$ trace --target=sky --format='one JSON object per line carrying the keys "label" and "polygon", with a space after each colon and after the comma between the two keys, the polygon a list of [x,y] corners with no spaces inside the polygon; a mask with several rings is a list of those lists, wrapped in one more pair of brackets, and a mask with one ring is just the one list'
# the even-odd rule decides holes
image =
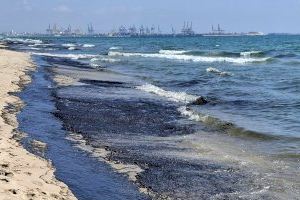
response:
{"label": "sky", "polygon": [[222,28],[229,32],[237,32],[260,31],[265,33],[276,32],[300,33],[300,0],[0,0],[0,32],[14,30],[18,32],[44,32],[48,25],[55,23],[66,28],[69,24],[76,28],[87,29],[87,24],[92,22],[97,32],[108,32],[122,25],[128,26],[134,24],[138,27],[142,24],[148,26],[159,25],[163,32],[170,32],[172,25],[178,32],[183,25],[184,21],[192,21],[194,30],[201,33],[210,31],[212,24],[216,25],[220,24]]}

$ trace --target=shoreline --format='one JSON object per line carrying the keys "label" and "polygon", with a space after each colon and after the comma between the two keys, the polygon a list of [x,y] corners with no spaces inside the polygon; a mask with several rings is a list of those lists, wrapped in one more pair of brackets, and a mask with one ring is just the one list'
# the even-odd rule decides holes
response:
{"label": "shoreline", "polygon": [[[113,160],[110,159],[110,156],[114,153],[108,147],[106,148],[94,147],[88,143],[88,141],[79,133],[74,132],[67,130],[69,134],[66,138],[67,140],[71,141],[74,146],[75,147],[89,154],[89,156],[96,158],[101,162],[108,164],[112,169],[116,173],[124,175],[128,181],[134,183],[137,187],[140,193],[146,195],[151,198],[155,198],[159,195],[154,193],[151,189],[146,187],[138,181],[138,178],[143,171],[144,171],[143,167],[136,164],[132,164]],[[76,67],[70,67],[65,66],[63,67],[58,64],[51,70],[53,80],[57,88],[70,87],[70,86],[86,84],[82,82],[83,78],[87,83],[90,81],[95,81],[111,83],[111,81],[119,81],[119,78],[122,77],[124,82],[126,79],[125,75],[123,78],[121,75],[114,75],[108,72],[101,71],[102,75],[94,80],[91,73],[97,73],[97,71],[93,69],[86,69],[86,73],[88,73],[91,77],[81,74],[76,75]],[[63,122],[63,121],[58,115],[57,117]],[[127,80],[128,84],[131,81]],[[72,77],[71,73],[74,73]]]}
{"label": "shoreline", "polygon": [[[187,129],[168,123],[167,127],[161,127],[161,131],[170,129],[180,131],[182,130],[182,134],[174,135],[161,135],[162,132],[155,134],[155,130],[151,128],[151,121],[148,117],[154,113],[164,112],[156,116],[150,117],[150,119],[165,119],[159,123],[154,123],[156,128],[165,121],[169,121],[168,116],[178,116],[178,120],[182,119],[175,106],[171,108],[158,104],[151,108],[156,97],[133,89],[133,84],[113,76],[108,79],[109,73],[102,70],[91,74],[87,68],[76,70],[77,67],[70,66],[62,59],[47,58],[47,62],[54,63],[56,67],[52,69],[54,80],[58,84],[57,109],[56,115],[64,124],[64,129],[69,132],[69,139],[74,142],[75,146],[108,163],[115,171],[125,175],[138,186],[141,192],[155,199],[168,197],[189,199],[198,198],[207,198],[211,195],[220,197],[228,195],[233,198],[239,195],[246,199],[251,198],[275,197],[279,199],[294,198],[295,195],[279,194],[277,189],[284,185],[277,182],[277,175],[279,171],[289,176],[291,174],[280,167],[285,167],[272,159],[260,154],[256,154],[249,149],[254,146],[251,140],[245,142],[242,137],[227,137],[212,130],[207,132],[195,129],[189,134]],[[122,126],[125,120],[132,119],[138,124],[139,120],[148,122],[147,126],[144,122],[140,127],[147,128],[148,126],[152,129],[139,136],[141,129],[130,129],[131,136],[126,135],[127,127]],[[141,171],[135,174],[127,174],[125,164],[133,164],[140,167]],[[182,181],[190,180],[194,184],[188,188],[175,188],[179,185],[174,180]],[[259,179],[259,174],[266,174],[271,172],[275,177]],[[214,191],[217,184],[221,191],[217,194],[212,194],[206,191]],[[186,118],[187,122],[179,125],[198,123]],[[143,110],[145,114],[136,119],[134,113],[142,113]],[[108,136],[105,131],[113,133],[113,137]],[[231,146],[237,142],[242,141],[241,145]],[[177,113],[164,114],[172,110]],[[204,178],[199,178],[199,174],[205,174]],[[130,179],[130,175],[134,175],[137,179]],[[266,143],[270,140],[259,140]],[[223,184],[224,179],[229,182]],[[271,179],[274,183],[270,186]],[[105,116],[102,120],[99,116]],[[154,135],[147,135],[152,132]],[[105,124],[110,124],[109,128]],[[119,165],[114,166],[115,162]],[[121,170],[117,169],[122,166]],[[127,116],[124,120],[123,116]]]}
{"label": "shoreline", "polygon": [[48,161],[29,152],[18,142],[19,138],[25,133],[18,133],[17,129],[18,123],[16,115],[24,105],[20,98],[13,95],[13,93],[22,91],[22,87],[30,83],[31,79],[28,73],[33,72],[36,67],[31,59],[30,54],[26,53],[17,52],[9,50],[5,50],[5,45],[0,44],[0,57],[1,77],[3,77],[0,81],[1,86],[0,93],[0,133],[1,131],[0,138],[0,161],[0,180],[1,184],[0,191],[0,195],[1,199],[76,199],[76,198],[69,189],[68,186],[56,179],[54,174],[55,170],[50,161]]}
{"label": "shoreline", "polygon": [[[290,142],[291,138],[263,136],[242,129],[224,121],[203,116],[205,106],[195,106],[182,102],[177,103],[179,93],[172,91],[183,91],[180,85],[175,87],[156,84],[142,90],[136,86],[145,86],[144,78],[127,72],[123,72],[102,63],[100,57],[97,67],[87,61],[95,61],[84,54],[70,54],[69,50],[59,48],[53,54],[33,53],[31,57],[38,68],[34,73],[30,73],[32,82],[17,95],[26,105],[18,115],[19,131],[27,133],[28,137],[22,139],[23,147],[37,156],[45,157],[32,149],[31,141],[37,140],[45,142],[49,147],[46,152],[46,157],[51,160],[56,170],[55,176],[68,185],[78,199],[100,199],[105,195],[112,200],[116,197],[140,197],[138,193],[154,199],[165,198],[183,198],[187,199],[204,198],[232,198],[256,199],[263,198],[286,199],[298,199],[298,164],[297,141]],[[26,48],[27,44],[12,45],[8,47],[19,51]],[[7,112],[18,112],[19,106],[7,106]],[[175,83],[180,84],[196,84],[192,81],[183,80]],[[126,183],[131,190],[115,191],[116,188],[122,189]],[[207,73],[207,66],[203,66],[203,73]],[[173,99],[167,98],[171,92]],[[123,65],[127,63],[120,63],[113,66]],[[61,51],[68,54],[56,54]],[[283,151],[282,147],[290,148]],[[158,91],[165,91],[162,95]],[[87,53],[83,49],[81,53]],[[22,132],[16,138],[21,137]]]}

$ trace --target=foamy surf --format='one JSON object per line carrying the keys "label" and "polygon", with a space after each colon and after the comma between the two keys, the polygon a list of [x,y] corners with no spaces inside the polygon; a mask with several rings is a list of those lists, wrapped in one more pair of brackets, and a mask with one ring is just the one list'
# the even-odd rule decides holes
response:
{"label": "foamy surf", "polygon": [[219,69],[211,67],[210,67],[206,69],[207,72],[216,74],[222,76],[232,76],[233,74],[229,72],[221,71]]}
{"label": "foamy surf", "polygon": [[178,108],[178,110],[182,115],[187,117],[191,120],[194,120],[195,121],[207,123],[210,118],[209,116],[200,114],[198,113],[196,113],[186,107],[186,106],[182,106]]}
{"label": "foamy surf", "polygon": [[240,56],[245,57],[250,57],[252,55],[257,55],[263,53],[260,51],[244,51],[246,52],[242,52],[241,51]]}
{"label": "foamy surf", "polygon": [[32,52],[33,55],[47,56],[50,57],[67,58],[75,60],[82,59],[94,58],[99,56],[100,55],[86,54],[58,54],[42,53],[38,53]]}
{"label": "foamy surf", "polygon": [[178,55],[183,54],[188,52],[190,51],[180,50],[160,50],[159,52],[160,54],[171,55]]}
{"label": "foamy surf", "polygon": [[68,50],[75,50],[77,48],[73,47],[69,47]]}
{"label": "foamy surf", "polygon": [[87,48],[91,48],[96,46],[92,44],[91,44],[83,44],[82,47]]}
{"label": "foamy surf", "polygon": [[13,38],[5,38],[4,41],[13,42],[15,42],[27,44],[42,44],[43,42],[43,41],[35,39],[29,39]]}
{"label": "foamy surf", "polygon": [[146,85],[138,86],[135,88],[149,93],[155,94],[160,96],[165,97],[172,101],[186,103],[190,103],[195,101],[198,97],[193,95],[188,94],[184,92],[178,92],[168,91],[151,84],[144,84]]}
{"label": "foamy surf", "polygon": [[122,47],[112,46],[114,47],[110,47],[109,50],[117,50],[122,49]]}
{"label": "foamy surf", "polygon": [[217,57],[199,56],[174,54],[144,53],[129,53],[121,52],[111,51],[107,54],[110,56],[115,56],[132,57],[136,57],[155,58],[177,60],[195,62],[210,62],[208,63],[216,62],[227,62],[231,63],[242,64],[260,62],[264,62],[271,58],[247,58],[241,57],[237,58],[227,57]]}
{"label": "foamy surf", "polygon": [[50,46],[54,46],[56,44],[50,44],[41,43],[37,43],[33,44],[27,45],[33,47],[39,46],[46,47]]}
{"label": "foamy surf", "polygon": [[77,45],[76,44],[68,43],[66,44],[62,44],[63,47],[76,47]]}
{"label": "foamy surf", "polygon": [[100,57],[98,58],[92,58],[90,61],[95,64],[95,62],[106,62],[111,63],[120,62],[120,59],[109,58],[105,57]]}
{"label": "foamy surf", "polygon": [[239,132],[241,136],[243,131],[243,130],[239,128],[235,127],[235,125],[229,122],[223,121],[219,119],[208,115],[193,111],[192,109],[187,107],[188,106],[182,106],[178,108],[178,110],[181,114],[181,115],[185,116],[189,119],[197,122],[201,122],[209,126],[217,129],[220,131],[224,131],[231,135],[230,130],[236,130],[233,132]]}
{"label": "foamy surf", "polygon": [[181,114],[181,115],[185,116],[189,119],[197,122],[201,122],[206,125],[213,128],[217,129],[219,131],[224,132],[229,135],[242,137],[246,137],[253,138],[261,140],[272,140],[276,138],[276,136],[274,136],[266,134],[245,129],[237,126],[233,123],[226,121],[224,121],[216,117],[201,113],[197,112],[186,106],[182,106],[178,108],[178,110]]}

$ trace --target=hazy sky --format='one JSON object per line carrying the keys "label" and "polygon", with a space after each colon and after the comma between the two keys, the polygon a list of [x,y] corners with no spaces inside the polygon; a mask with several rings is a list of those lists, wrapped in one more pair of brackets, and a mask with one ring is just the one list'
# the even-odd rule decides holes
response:
{"label": "hazy sky", "polygon": [[29,31],[44,32],[50,22],[50,24],[56,23],[62,26],[66,26],[70,24],[75,27],[86,29],[88,23],[93,23],[97,31],[106,32],[118,27],[123,24],[128,25],[134,24],[138,25],[142,24],[151,26],[152,24],[159,25],[163,31],[170,31],[172,25],[178,30],[182,27],[184,21],[193,21],[194,30],[198,32],[208,32],[213,24],[217,25],[219,22],[226,31],[252,31],[273,32],[283,32],[300,33],[300,0],[0,0],[0,32],[7,31],[13,29],[16,31]]}

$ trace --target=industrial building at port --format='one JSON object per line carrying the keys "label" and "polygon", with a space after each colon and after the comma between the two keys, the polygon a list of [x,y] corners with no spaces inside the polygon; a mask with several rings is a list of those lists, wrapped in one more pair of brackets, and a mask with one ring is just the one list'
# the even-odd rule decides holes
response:
{"label": "industrial building at port", "polygon": [[231,36],[254,35],[265,35],[261,32],[257,32],[237,33],[227,32],[218,24],[216,29],[212,24],[211,32],[210,30],[208,33],[196,33],[193,29],[193,22],[184,22],[182,28],[177,32],[172,25],[170,28],[170,31],[167,33],[163,33],[160,28],[160,26],[153,25],[149,26],[142,25],[138,26],[135,25],[127,26],[122,25],[118,28],[113,30],[108,33],[96,33],[94,26],[91,24],[87,24],[87,31],[83,31],[79,28],[73,29],[70,24],[67,28],[63,28],[55,24],[51,26],[50,24],[46,30],[46,35],[67,36],[72,36],[89,35],[115,37],[135,37],[140,36],[138,37],[157,36]]}

